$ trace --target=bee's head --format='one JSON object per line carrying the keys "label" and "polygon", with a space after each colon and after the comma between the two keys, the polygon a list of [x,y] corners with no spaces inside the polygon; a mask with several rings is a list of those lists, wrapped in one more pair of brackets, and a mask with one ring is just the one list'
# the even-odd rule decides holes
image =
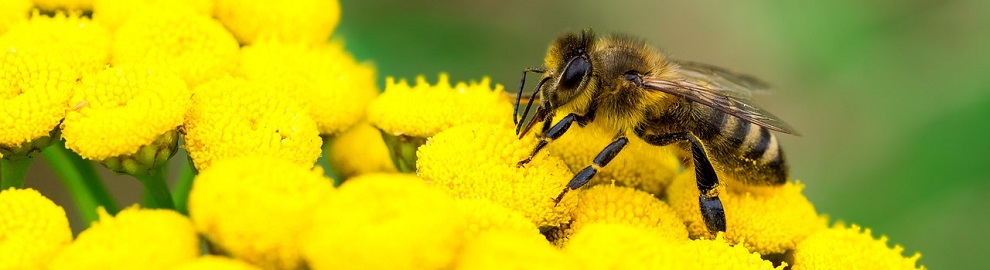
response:
{"label": "bee's head", "polygon": [[549,80],[540,93],[540,97],[544,107],[548,110],[552,110],[570,102],[580,95],[590,80],[593,68],[592,61],[589,55],[592,44],[595,38],[594,33],[590,29],[577,33],[568,33],[558,37],[550,46],[544,62],[548,72]]}

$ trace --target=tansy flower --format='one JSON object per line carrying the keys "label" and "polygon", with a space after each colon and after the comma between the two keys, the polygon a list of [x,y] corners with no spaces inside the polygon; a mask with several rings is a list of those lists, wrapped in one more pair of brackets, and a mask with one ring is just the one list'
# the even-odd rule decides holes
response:
{"label": "tansy flower", "polygon": [[[613,183],[617,185],[632,187],[659,196],[677,174],[680,166],[678,158],[671,153],[670,149],[653,146],[637,138],[630,138],[629,142],[619,154],[596,174],[589,185],[595,185],[605,183]],[[590,165],[594,159],[607,145],[613,141],[615,134],[606,132],[594,125],[583,127],[572,125],[568,132],[548,145],[551,154],[560,157],[573,172],[577,172]],[[564,117],[558,116],[555,123]]]}
{"label": "tansy flower", "polygon": [[343,49],[343,45],[338,42],[308,45],[261,40],[242,49],[242,63],[239,70],[248,80],[267,82],[292,96],[310,115],[316,122],[321,134],[336,134],[348,129],[364,118],[368,103],[377,95],[379,90],[375,84],[374,68],[367,64],[360,64]]}
{"label": "tansy flower", "polygon": [[72,235],[66,215],[63,209],[34,189],[17,189],[11,188],[0,192],[0,269],[39,269],[46,265],[49,259],[72,240]]}
{"label": "tansy flower", "polygon": [[917,262],[921,255],[917,253],[909,257],[903,257],[903,247],[896,245],[892,248],[888,247],[887,238],[874,239],[869,228],[864,231],[861,227],[854,225],[848,227],[838,224],[831,228],[814,233],[799,243],[790,258],[793,262],[793,269],[797,270],[810,269],[925,269],[925,266],[917,266]]}
{"label": "tansy flower", "polygon": [[320,154],[322,141],[318,133],[315,122],[288,96],[273,90],[274,86],[261,84],[227,76],[198,86],[192,99],[193,105],[187,114],[184,129],[185,148],[197,169],[204,170],[214,161],[226,158],[250,155],[269,155],[303,165],[312,166]]}
{"label": "tansy flower", "polygon": [[[214,1],[192,0],[93,0],[93,19],[102,23],[111,29],[116,29],[135,14],[143,12],[148,9],[155,9],[172,10],[176,8],[188,8],[196,14],[211,17],[213,13]],[[163,7],[162,5],[169,5]]]}
{"label": "tansy flower", "polygon": [[611,185],[598,185],[590,188],[578,191],[575,196],[567,196],[565,200],[576,200],[576,206],[571,209],[572,221],[567,228],[570,234],[589,224],[600,223],[616,223],[629,225],[655,231],[659,235],[674,240],[688,240],[688,233],[683,223],[672,208],[649,193],[631,188]]}
{"label": "tansy flower", "polygon": [[174,129],[182,124],[183,116],[190,106],[190,91],[179,77],[171,73],[140,66],[115,66],[85,77],[68,104],[79,104],[67,114],[62,126],[67,147],[87,159],[102,161],[112,170],[137,175],[147,174],[163,165],[176,152],[178,139]]}
{"label": "tansy flower", "polygon": [[333,192],[332,181],[324,176],[321,169],[313,169],[269,156],[249,156],[222,160],[204,170],[196,177],[189,198],[189,213],[196,227],[209,240],[226,253],[267,269],[299,269],[302,264],[298,234],[308,226],[308,218],[317,202]]}
{"label": "tansy flower", "polygon": [[5,33],[9,27],[27,19],[33,3],[29,0],[6,0],[4,1],[0,1],[0,34]]}
{"label": "tansy flower", "polygon": [[574,234],[566,244],[563,250],[572,258],[589,270],[602,269],[681,269],[687,264],[683,262],[682,253],[678,251],[678,243],[660,236],[655,231],[623,224],[610,224],[598,223],[585,226]]}
{"label": "tansy flower", "polygon": [[[792,249],[803,239],[810,234],[825,228],[825,221],[818,216],[813,206],[801,192],[803,184],[788,182],[781,186],[765,187],[749,187],[720,175],[723,185],[719,186],[719,196],[724,207],[726,222],[725,238],[732,243],[743,242],[748,249],[762,254],[781,253]],[[692,237],[712,238],[712,236],[705,225],[700,212],[695,174],[693,169],[689,169],[674,180],[668,191],[668,201],[685,223]]]}
{"label": "tansy flower", "polygon": [[272,38],[283,41],[301,41],[307,43],[318,43],[326,41],[330,36],[340,19],[340,7],[337,0],[286,0],[275,2],[260,0],[215,0],[216,8],[215,15],[237,38],[242,44],[252,44],[260,37]]}
{"label": "tansy flower", "polygon": [[262,269],[242,261],[229,258],[211,255],[200,257],[182,264],[172,270],[259,270]]}
{"label": "tansy flower", "polygon": [[492,232],[499,232],[504,231],[513,232],[519,235],[528,235],[545,240],[534,223],[520,213],[512,210],[486,199],[478,198],[468,198],[466,199],[458,199],[457,204],[458,208],[463,212],[467,222],[466,239],[473,239],[479,236]]}
{"label": "tansy flower", "polygon": [[507,231],[496,231],[483,234],[467,244],[459,256],[456,269],[490,269],[494,270],[509,269],[551,269],[570,270],[583,268],[573,258],[568,256],[538,235],[525,234]]}
{"label": "tansy flower", "polygon": [[43,10],[50,11],[59,9],[70,10],[91,10],[93,5],[93,0],[34,0],[35,4],[38,8]]}
{"label": "tansy flower", "polygon": [[415,87],[410,87],[406,80],[400,80],[397,84],[393,78],[387,78],[385,91],[368,106],[368,118],[371,123],[382,131],[383,138],[391,150],[396,165],[401,172],[412,172],[415,167],[415,153],[417,148],[424,143],[425,139],[451,127],[472,123],[482,123],[501,124],[508,123],[511,119],[512,107],[500,84],[491,89],[489,78],[485,78],[480,82],[473,82],[469,84],[461,83],[451,86],[447,74],[441,73],[437,85],[431,85],[421,76],[417,78]]}
{"label": "tansy flower", "polygon": [[369,124],[363,123],[356,126],[334,137],[329,149],[329,160],[332,167],[346,179],[358,175],[375,172],[395,172],[397,171],[389,155],[389,150],[382,139],[380,131]]}
{"label": "tansy flower", "polygon": [[83,75],[97,72],[103,69],[109,63],[112,37],[109,31],[99,23],[84,17],[77,11],[67,15],[61,12],[57,13],[52,16],[40,15],[36,10],[28,21],[11,27],[9,31],[0,37],[0,45],[21,48],[31,48],[53,55],[55,61],[67,63],[75,79],[80,79]]}
{"label": "tansy flower", "polygon": [[573,207],[574,201],[566,200],[559,204],[553,202],[573,175],[558,158],[550,157],[545,151],[538,155],[526,167],[516,167],[517,162],[528,156],[537,142],[529,140],[517,140],[511,122],[498,125],[486,124],[471,124],[448,129],[432,137],[426,144],[419,148],[418,154],[417,173],[432,184],[448,189],[456,198],[485,198],[521,213],[539,227],[556,227],[571,221],[567,210]]}
{"label": "tansy flower", "polygon": [[0,100],[4,106],[0,113],[0,153],[7,158],[26,155],[39,152],[51,142],[58,139],[59,132],[55,130],[69,108],[68,104],[75,78],[67,64],[58,60],[58,55],[49,54],[49,52],[29,47],[11,47],[3,47],[0,53]]}
{"label": "tansy flower", "polygon": [[442,269],[451,267],[464,239],[464,218],[455,205],[455,200],[441,190],[426,184],[418,177],[400,174],[367,174],[350,179],[341,186],[337,193],[320,203],[303,245],[305,255],[311,269]]}
{"label": "tansy flower", "polygon": [[723,269],[784,269],[785,265],[774,267],[772,262],[763,259],[759,253],[752,252],[741,245],[731,246],[720,233],[715,239],[698,239],[682,243],[679,250],[683,255],[682,260],[686,266],[676,268],[679,269],[695,269],[700,270]]}
{"label": "tansy flower", "polygon": [[239,46],[235,39],[221,24],[209,17],[195,12],[188,8],[181,8],[176,5],[161,5],[157,8],[137,13],[117,29],[112,51],[113,57],[112,61],[114,65],[134,63],[146,64],[158,68],[167,68],[179,75],[191,88],[235,70],[239,60]]}
{"label": "tansy flower", "polygon": [[196,258],[200,253],[200,243],[192,224],[183,216],[171,210],[155,210],[132,207],[123,210],[113,218],[100,208],[100,220],[79,234],[76,240],[54,257],[49,266],[50,270],[75,269],[169,269]]}

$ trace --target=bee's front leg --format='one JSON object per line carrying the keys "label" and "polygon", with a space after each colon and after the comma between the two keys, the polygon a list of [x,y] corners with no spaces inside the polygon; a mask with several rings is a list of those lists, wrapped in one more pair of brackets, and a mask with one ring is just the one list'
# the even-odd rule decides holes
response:
{"label": "bee's front leg", "polygon": [[588,183],[598,170],[607,165],[624,147],[628,142],[628,138],[622,135],[624,131],[616,139],[605,147],[593,160],[593,164],[584,168],[570,180],[566,187],[563,190],[553,201],[558,204],[565,194],[570,190],[578,189]]}
{"label": "bee's front leg", "polygon": [[[517,163],[517,167],[522,167],[532,160],[532,158],[550,142],[558,138],[566,132],[574,121],[581,117],[574,113],[570,113],[557,123],[550,127],[549,126],[550,121],[552,121],[552,114],[544,120],[544,132],[539,135],[540,140],[529,156],[523,160]],[[546,130],[548,126],[550,130]]]}

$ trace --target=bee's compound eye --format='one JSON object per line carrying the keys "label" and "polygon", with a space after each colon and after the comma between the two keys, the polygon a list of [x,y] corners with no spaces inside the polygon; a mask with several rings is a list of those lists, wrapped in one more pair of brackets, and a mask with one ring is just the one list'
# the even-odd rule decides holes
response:
{"label": "bee's compound eye", "polygon": [[583,56],[578,56],[571,59],[567,66],[566,66],[561,78],[559,85],[560,88],[570,89],[572,90],[578,88],[585,76],[591,70],[591,63],[586,60]]}

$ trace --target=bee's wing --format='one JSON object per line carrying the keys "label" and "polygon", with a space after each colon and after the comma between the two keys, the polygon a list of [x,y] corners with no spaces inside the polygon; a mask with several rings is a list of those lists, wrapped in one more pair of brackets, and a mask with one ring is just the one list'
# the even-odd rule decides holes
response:
{"label": "bee's wing", "polygon": [[720,89],[720,91],[730,94],[749,98],[755,93],[768,93],[769,85],[761,80],[749,75],[737,73],[727,69],[709,64],[678,60],[672,61],[677,64],[679,73],[686,77],[711,84],[713,88]]}
{"label": "bee's wing", "polygon": [[757,125],[779,132],[798,135],[794,129],[774,115],[754,105],[751,99],[751,89],[734,82],[734,86],[717,81],[729,79],[725,77],[696,76],[697,73],[688,72],[683,79],[670,80],[648,77],[643,77],[643,87],[686,98],[690,100],[716,109]]}

